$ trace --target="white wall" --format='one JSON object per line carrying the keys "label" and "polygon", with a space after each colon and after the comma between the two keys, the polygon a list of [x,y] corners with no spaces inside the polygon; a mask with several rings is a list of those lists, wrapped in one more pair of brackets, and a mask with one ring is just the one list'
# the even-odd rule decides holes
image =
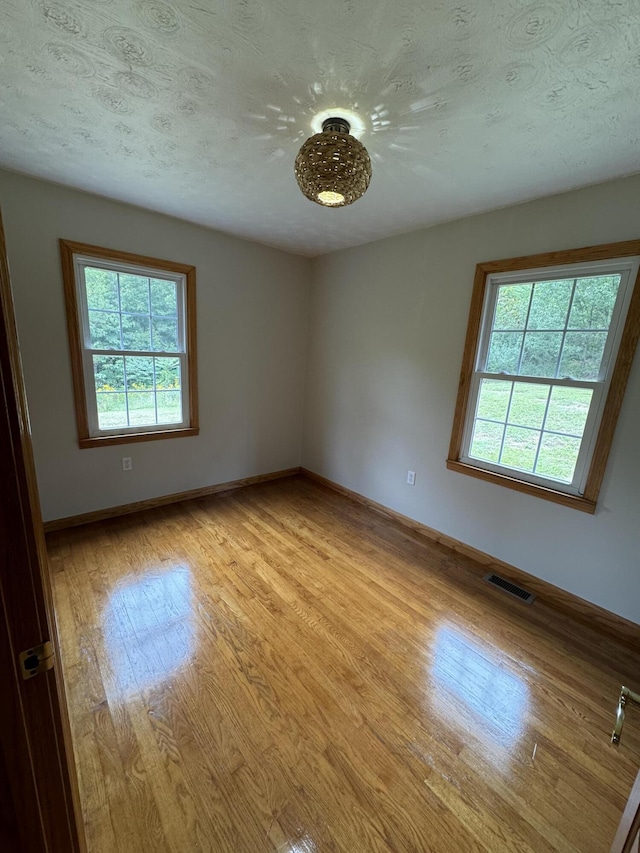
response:
{"label": "white wall", "polygon": [[[0,203],[4,221],[29,406],[43,517],[47,520],[300,465],[305,343],[309,293],[309,260],[157,214],[10,173],[0,171]],[[58,243],[59,237],[196,265],[200,426],[200,436],[78,450]],[[121,457],[133,458],[133,471],[121,471]]]}
{"label": "white wall", "polygon": [[[322,257],[314,260],[305,417],[304,466],[353,490],[627,618],[640,622],[640,357],[635,359],[595,517],[445,469],[475,265],[479,262],[640,237],[640,177],[633,177],[420,231]],[[407,468],[417,471],[416,487],[406,485]]]}

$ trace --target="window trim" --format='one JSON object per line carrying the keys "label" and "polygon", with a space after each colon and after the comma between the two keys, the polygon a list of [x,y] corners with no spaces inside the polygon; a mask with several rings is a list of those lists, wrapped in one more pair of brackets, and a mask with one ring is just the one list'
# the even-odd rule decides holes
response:
{"label": "window trim", "polygon": [[[195,436],[199,434],[197,381],[197,352],[195,286],[195,267],[178,263],[67,240],[59,239],[60,247],[73,385],[78,442],[81,449],[169,438]],[[90,432],[88,402],[85,381],[85,351],[82,321],[80,313],[76,277],[76,262],[78,258],[91,258],[109,263],[157,269],[176,275],[184,276],[185,298],[185,325],[184,330],[188,367],[187,387],[189,423],[187,427],[151,429],[143,431],[92,436]]]}
{"label": "window trim", "polygon": [[[525,269],[516,273],[492,273],[487,276],[477,356],[469,392],[469,412],[464,429],[460,462],[508,476],[513,471],[513,478],[553,489],[553,478],[529,472],[511,469],[507,465],[476,459],[463,452],[470,447],[475,420],[470,411],[477,406],[479,387],[482,379],[502,379],[507,382],[527,383],[557,387],[589,388],[593,393],[572,483],[558,484],[558,491],[580,496],[584,494],[589,461],[592,455],[598,428],[604,409],[607,393],[611,383],[614,358],[618,351],[623,329],[622,319],[626,317],[633,288],[640,266],[640,259],[636,255],[620,258],[551,267]],[[485,364],[490,344],[499,286],[534,281],[538,283],[546,280],[573,279],[607,274],[619,275],[621,280],[607,334],[599,376],[592,380],[575,380],[535,375],[497,374],[478,368]]]}
{"label": "window trim", "polygon": [[448,458],[446,464],[449,469],[586,512],[594,514],[626,386],[640,332],[640,271],[633,285],[617,355],[611,373],[611,378],[599,425],[595,435],[594,447],[582,496],[520,479],[515,472],[511,475],[496,472],[461,460],[463,443],[467,422],[471,390],[482,329],[482,321],[489,282],[492,275],[558,266],[611,260],[640,255],[640,239],[563,251],[513,258],[478,264],[476,269]]}

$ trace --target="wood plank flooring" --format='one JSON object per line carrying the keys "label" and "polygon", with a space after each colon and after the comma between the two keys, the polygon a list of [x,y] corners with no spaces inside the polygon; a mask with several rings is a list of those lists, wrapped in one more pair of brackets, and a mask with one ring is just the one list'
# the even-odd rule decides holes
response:
{"label": "wood plank flooring", "polygon": [[554,613],[539,601],[529,608],[484,585],[468,568],[469,561],[310,481],[298,477],[52,534],[49,539],[63,660],[90,853],[214,851],[300,853],[378,851],[493,853],[607,853],[640,763],[640,720],[630,709],[619,751],[608,745],[620,684],[640,688],[640,655]]}

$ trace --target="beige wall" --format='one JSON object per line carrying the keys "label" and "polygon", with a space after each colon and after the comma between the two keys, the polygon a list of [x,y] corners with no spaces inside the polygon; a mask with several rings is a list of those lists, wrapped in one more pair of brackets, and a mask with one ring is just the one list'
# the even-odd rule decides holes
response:
{"label": "beige wall", "polygon": [[[33,435],[37,471],[44,518],[51,519],[300,465],[305,342],[309,289],[309,260],[156,214],[10,173],[0,172],[0,203],[4,220]],[[199,437],[155,441],[79,451],[77,444],[58,244],[59,237],[195,265],[197,269],[197,309],[200,415],[201,431]],[[121,468],[121,457],[132,456],[134,470],[124,473]]]}
{"label": "beige wall", "polygon": [[[305,416],[303,465],[355,491],[628,618],[640,622],[640,357],[635,360],[595,517],[445,469],[475,265],[483,261],[640,237],[640,177],[634,177],[486,214],[321,257],[314,261]],[[407,469],[417,471],[416,486],[406,486]]]}

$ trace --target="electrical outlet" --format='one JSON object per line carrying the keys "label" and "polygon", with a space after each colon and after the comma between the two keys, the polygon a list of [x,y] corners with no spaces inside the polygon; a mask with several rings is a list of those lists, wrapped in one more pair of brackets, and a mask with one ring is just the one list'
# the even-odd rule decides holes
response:
{"label": "electrical outlet", "polygon": [[124,471],[128,471],[132,470],[132,458],[130,457],[123,457],[122,460],[122,470]]}
{"label": "electrical outlet", "polygon": [[417,472],[409,470],[407,473],[407,484],[411,485],[411,486],[415,485],[415,481],[416,473]]}

